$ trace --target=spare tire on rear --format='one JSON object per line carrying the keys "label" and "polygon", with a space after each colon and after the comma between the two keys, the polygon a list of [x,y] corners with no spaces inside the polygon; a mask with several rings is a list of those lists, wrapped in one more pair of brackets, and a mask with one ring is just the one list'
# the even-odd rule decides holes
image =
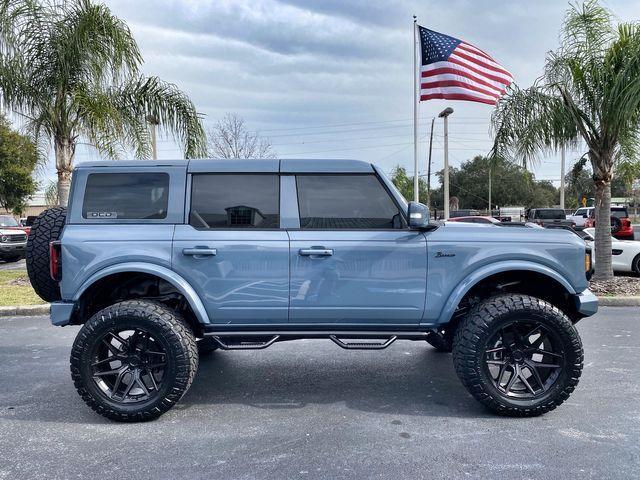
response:
{"label": "spare tire on rear", "polygon": [[51,278],[49,268],[49,243],[59,239],[65,224],[66,216],[66,207],[56,207],[44,211],[38,216],[31,227],[28,237],[26,252],[26,263],[28,275],[32,286],[37,294],[44,300],[48,302],[56,301],[61,299],[59,284]]}

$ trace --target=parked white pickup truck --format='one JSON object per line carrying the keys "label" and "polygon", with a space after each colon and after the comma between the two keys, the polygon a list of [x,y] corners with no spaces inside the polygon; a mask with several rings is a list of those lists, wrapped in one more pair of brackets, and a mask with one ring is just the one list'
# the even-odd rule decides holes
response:
{"label": "parked white pickup truck", "polygon": [[586,220],[593,214],[594,207],[581,207],[576,210],[572,215],[567,215],[567,219],[573,221],[577,227],[584,227]]}

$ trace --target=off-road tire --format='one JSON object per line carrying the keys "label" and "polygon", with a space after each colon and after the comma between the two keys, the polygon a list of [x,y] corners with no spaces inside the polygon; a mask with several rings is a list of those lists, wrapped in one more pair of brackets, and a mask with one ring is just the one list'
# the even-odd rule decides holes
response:
{"label": "off-road tire", "polygon": [[[453,355],[454,367],[459,378],[474,398],[491,410],[501,415],[523,417],[538,416],[554,409],[565,401],[573,391],[578,383],[583,363],[583,352],[581,340],[575,328],[567,316],[554,306],[543,300],[526,295],[512,294],[493,297],[475,306],[461,323],[454,336]],[[487,348],[487,343],[502,327],[518,318],[532,318],[554,332],[561,343],[564,356],[564,366],[555,381],[543,395],[532,399],[513,399],[500,393],[486,373],[483,363]]]}
{"label": "off-road tire", "polygon": [[434,348],[439,352],[446,353],[452,352],[453,346],[453,335],[448,330],[437,332],[429,332],[426,337],[426,341]]}
{"label": "off-road tire", "polygon": [[[98,312],[87,321],[78,334],[72,347],[70,363],[71,375],[79,395],[94,411],[110,419],[125,422],[147,421],[157,418],[175,405],[187,391],[193,380],[197,370],[199,357],[195,338],[191,329],[176,312],[157,302],[142,300],[131,300],[117,303]],[[116,325],[120,327],[141,327],[152,333],[154,337],[160,339],[166,348],[168,368],[155,396],[144,402],[133,404],[125,404],[112,401],[96,384],[91,373],[91,352],[95,343],[108,331]]]}
{"label": "off-road tire", "polygon": [[59,239],[65,224],[67,209],[63,207],[56,207],[44,211],[36,218],[29,233],[26,249],[26,265],[30,283],[37,294],[44,300],[48,302],[56,301],[61,299],[59,284],[51,278],[49,268],[49,242]]}

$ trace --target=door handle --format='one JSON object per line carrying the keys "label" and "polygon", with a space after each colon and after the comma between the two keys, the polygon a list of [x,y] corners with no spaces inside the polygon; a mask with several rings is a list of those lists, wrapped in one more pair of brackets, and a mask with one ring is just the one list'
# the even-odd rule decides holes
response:
{"label": "door handle", "polygon": [[213,248],[208,248],[196,247],[194,248],[184,248],[182,251],[183,255],[189,256],[193,256],[197,258],[207,256],[214,256],[217,254],[217,250]]}
{"label": "door handle", "polygon": [[304,256],[332,256],[333,254],[333,249],[320,249],[312,248],[310,249],[300,249],[299,251],[299,255]]}

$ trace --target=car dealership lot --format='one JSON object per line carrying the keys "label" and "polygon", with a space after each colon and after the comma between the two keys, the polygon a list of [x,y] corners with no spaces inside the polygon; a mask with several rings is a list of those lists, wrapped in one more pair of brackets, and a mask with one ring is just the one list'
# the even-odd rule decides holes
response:
{"label": "car dealership lot", "polygon": [[640,377],[634,372],[640,360],[640,312],[633,308],[602,308],[600,313],[578,324],[585,346],[585,367],[579,388],[562,407],[542,417],[527,419],[499,418],[488,413],[468,395],[455,376],[450,355],[437,353],[424,342],[398,342],[383,352],[343,351],[329,341],[302,341],[282,343],[264,351],[218,352],[203,358],[194,385],[177,407],[155,422],[136,424],[114,424],[91,411],[77,396],[68,373],[68,353],[78,327],[51,328],[46,317],[0,318],[0,479],[29,478],[495,478],[636,478],[640,477]]}

